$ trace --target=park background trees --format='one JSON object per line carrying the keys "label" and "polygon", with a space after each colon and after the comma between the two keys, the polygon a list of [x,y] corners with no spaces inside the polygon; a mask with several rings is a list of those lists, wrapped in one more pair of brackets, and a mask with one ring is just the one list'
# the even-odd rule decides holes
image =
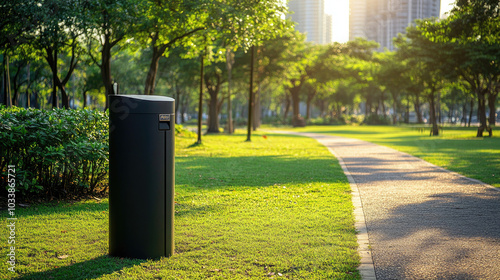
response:
{"label": "park background trees", "polygon": [[[2,104],[49,109],[60,107],[70,108],[89,107],[102,110],[107,108],[108,94],[156,94],[174,96],[180,123],[196,118],[195,113],[200,113],[199,122],[207,117],[207,132],[218,133],[222,128],[231,133],[234,124],[256,129],[262,121],[300,126],[310,123],[328,124],[364,121],[369,124],[432,123],[431,135],[439,135],[439,125],[446,121],[470,126],[471,121],[479,123],[477,136],[490,135],[495,124],[500,82],[499,60],[500,56],[498,1],[487,0],[473,1],[460,0],[447,18],[422,20],[409,28],[407,34],[396,39],[397,51],[376,52],[379,45],[359,38],[351,42],[316,45],[305,42],[303,37],[285,17],[286,9],[281,1],[223,0],[181,1],[129,0],[41,0],[2,1],[3,18],[0,24],[0,51],[2,58]],[[199,74],[203,58],[204,75]]]}

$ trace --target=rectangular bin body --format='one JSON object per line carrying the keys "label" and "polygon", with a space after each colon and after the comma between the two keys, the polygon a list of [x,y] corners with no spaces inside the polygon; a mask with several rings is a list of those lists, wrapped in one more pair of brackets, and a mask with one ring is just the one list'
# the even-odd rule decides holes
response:
{"label": "rectangular bin body", "polygon": [[173,255],[174,250],[174,187],[175,183],[174,156],[175,123],[174,118],[174,100],[168,97],[132,95],[111,95],[110,100],[109,127],[110,131],[109,142],[109,254],[112,256],[147,259]]}

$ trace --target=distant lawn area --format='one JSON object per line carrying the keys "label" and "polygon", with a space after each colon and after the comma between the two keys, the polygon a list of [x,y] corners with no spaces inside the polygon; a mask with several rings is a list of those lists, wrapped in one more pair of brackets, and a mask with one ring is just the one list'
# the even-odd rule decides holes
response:
{"label": "distant lawn area", "polygon": [[1,210],[2,261],[0,278],[39,279],[304,279],[361,279],[357,268],[359,260],[349,184],[338,163],[328,150],[312,139],[303,137],[255,133],[251,142],[245,142],[246,137],[243,133],[232,136],[220,135],[203,135],[203,146],[193,146],[194,138],[176,138],[175,256],[153,260],[137,260],[108,257],[108,199],[35,205],[26,208],[16,207],[16,273],[8,272],[6,263],[8,230],[5,210]]}
{"label": "distant lawn area", "polygon": [[405,126],[309,126],[293,130],[299,132],[312,132],[323,133],[359,139],[390,147],[403,152],[416,156],[434,164],[459,173],[468,177],[480,180],[496,187],[500,187],[500,127],[493,130],[494,137],[475,138],[477,128],[444,127],[439,137],[429,137],[430,128]]}

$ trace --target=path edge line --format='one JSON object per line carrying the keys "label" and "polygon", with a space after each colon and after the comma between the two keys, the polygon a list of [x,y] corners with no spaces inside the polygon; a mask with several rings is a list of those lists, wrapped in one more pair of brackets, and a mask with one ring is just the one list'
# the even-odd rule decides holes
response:
{"label": "path edge line", "polygon": [[289,134],[312,138],[322,145],[327,148],[330,152],[337,160],[347,178],[351,188],[352,203],[354,207],[355,227],[357,231],[356,238],[357,236],[358,249],[358,253],[360,257],[360,264],[357,269],[360,273],[362,280],[377,280],[370,245],[363,206],[359,190],[355,181],[348,169],[343,160],[333,149],[329,147],[320,140],[316,136],[324,137],[326,135],[310,133],[302,133],[287,131],[281,131],[271,130],[267,132],[282,134]]}
{"label": "path edge line", "polygon": [[[349,171],[342,158],[331,148],[327,147],[331,154],[337,159],[350,184],[352,197],[352,203],[354,207],[355,227],[357,231],[358,253],[360,256],[360,265],[357,267],[363,280],[377,280],[372,256],[364,212],[360,193],[356,183]],[[319,141],[318,142],[326,147],[327,146]]]}

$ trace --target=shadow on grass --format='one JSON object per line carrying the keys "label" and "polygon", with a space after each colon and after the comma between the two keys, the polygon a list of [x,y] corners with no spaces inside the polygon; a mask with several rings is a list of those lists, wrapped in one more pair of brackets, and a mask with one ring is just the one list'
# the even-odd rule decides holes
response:
{"label": "shadow on grass", "polygon": [[[93,203],[72,202],[50,203],[44,203],[31,205],[26,208],[16,208],[16,217],[26,217],[42,215],[51,215],[61,213],[67,214],[74,213],[76,214],[84,212],[98,212],[107,211],[109,208],[109,204],[106,200],[105,202]],[[6,209],[0,212],[0,217],[6,217],[7,215]]]}
{"label": "shadow on grass", "polygon": [[194,143],[188,146],[188,148],[193,148],[198,147],[204,145],[202,143],[194,142]]}
{"label": "shadow on grass", "polygon": [[337,182],[344,179],[344,174],[333,168],[320,168],[330,166],[338,162],[331,158],[319,158],[311,159],[304,155],[304,158],[300,159],[277,156],[262,156],[254,157],[250,156],[240,157],[200,157],[194,156],[186,158],[181,158],[176,161],[176,185],[188,185],[197,188],[219,188],[242,187],[264,187],[271,186],[275,184],[325,182]]}
{"label": "shadow on grass", "polygon": [[214,213],[221,213],[224,208],[225,207],[214,205],[206,205],[196,206],[184,203],[176,203],[175,206],[175,217],[177,218],[187,216],[194,216],[209,212]]}
{"label": "shadow on grass", "polygon": [[119,258],[112,257],[105,255],[82,262],[72,264],[68,266],[52,269],[47,271],[30,273],[14,279],[70,279],[74,280],[83,279],[92,279],[96,278],[119,271],[123,269],[139,265],[146,260]]}

